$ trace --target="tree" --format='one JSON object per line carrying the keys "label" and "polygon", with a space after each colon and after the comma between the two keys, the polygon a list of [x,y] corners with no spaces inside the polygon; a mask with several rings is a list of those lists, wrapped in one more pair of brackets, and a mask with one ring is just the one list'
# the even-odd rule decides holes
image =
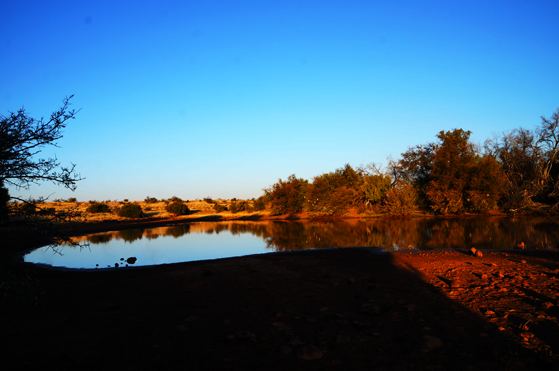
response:
{"label": "tree", "polygon": [[505,206],[514,211],[524,209],[532,209],[541,207],[543,203],[552,204],[554,208],[559,208],[559,108],[552,115],[550,119],[543,117],[540,126],[533,131],[522,128],[516,129],[508,133],[504,133],[486,142],[486,149],[500,162],[508,187],[508,193],[506,199]]}
{"label": "tree", "polygon": [[[42,182],[51,182],[74,191],[76,187],[76,183],[82,179],[75,171],[75,164],[64,168],[56,158],[43,159],[37,157],[45,147],[51,146],[58,147],[57,141],[62,138],[62,133],[68,120],[73,119],[78,111],[69,109],[71,96],[64,99],[62,107],[51,114],[48,120],[31,118],[23,108],[6,116],[0,115],[0,188],[3,195],[7,193],[4,187],[9,186],[19,189],[29,189],[32,184],[38,184]],[[56,244],[69,239],[58,232],[44,233],[46,231],[54,231],[53,223],[70,221],[77,216],[75,209],[56,211],[38,206],[45,199],[33,200],[26,200],[9,194],[0,198],[0,226],[18,225],[41,230],[51,244]],[[11,201],[37,206],[39,213],[27,213],[25,208],[9,206]]]}
{"label": "tree", "polygon": [[265,197],[268,203],[270,211],[272,215],[289,214],[299,213],[303,211],[308,185],[308,181],[300,178],[296,178],[294,174],[288,177],[287,182],[280,179],[268,189],[264,189]]}
{"label": "tree", "polygon": [[504,192],[504,179],[500,170],[500,165],[492,154],[481,154],[476,147],[468,140],[472,132],[459,129],[455,129],[447,132],[441,131],[437,136],[439,142],[411,148],[402,155],[402,159],[392,166],[392,173],[395,177],[395,183],[410,184],[414,186],[418,192],[419,202],[437,213],[457,213],[466,211],[477,212],[483,212],[497,208],[497,202]]}

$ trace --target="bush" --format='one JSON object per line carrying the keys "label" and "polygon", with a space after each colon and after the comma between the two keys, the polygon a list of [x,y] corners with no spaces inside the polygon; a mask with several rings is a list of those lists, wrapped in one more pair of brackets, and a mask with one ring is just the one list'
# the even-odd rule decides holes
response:
{"label": "bush", "polygon": [[228,210],[228,209],[225,205],[221,205],[217,203],[214,203],[213,207],[215,212],[220,213]]}
{"label": "bush", "polygon": [[77,198],[73,197],[72,198],[68,198],[66,202],[77,202]]}
{"label": "bush", "polygon": [[173,202],[169,204],[168,204],[165,209],[166,211],[177,216],[182,215],[187,215],[190,211],[190,210],[187,205],[181,202]]}
{"label": "bush", "polygon": [[119,210],[118,215],[122,217],[131,218],[143,218],[144,216],[141,206],[140,206],[136,204],[132,204],[128,203],[130,204],[126,204]]}
{"label": "bush", "polygon": [[211,204],[215,202],[211,199],[213,198],[207,197],[202,200],[206,202],[206,203],[210,203]]}
{"label": "bush", "polygon": [[181,203],[183,200],[180,198],[176,196],[174,196],[170,198],[169,201],[172,202],[177,202]]}
{"label": "bush", "polygon": [[296,178],[295,175],[290,175],[286,181],[280,180],[268,189],[264,189],[266,199],[270,201],[268,203],[272,215],[290,214],[302,212],[308,187],[308,181]]}
{"label": "bush", "polygon": [[249,212],[253,212],[253,207],[246,201],[239,201],[235,202],[232,202],[230,206],[229,205],[229,210],[233,213],[241,212],[244,211]]}
{"label": "bush", "polygon": [[384,201],[386,212],[399,215],[410,214],[417,209],[417,203],[418,199],[417,192],[411,184],[403,183],[397,183],[391,189],[387,191]]}
{"label": "bush", "polygon": [[109,207],[106,203],[92,203],[94,204],[90,204],[86,210],[87,212],[92,213],[110,213],[111,211]]}
{"label": "bush", "polygon": [[253,201],[253,207],[254,211],[261,211],[266,209],[265,200],[264,201],[265,197],[263,195],[256,200]]}
{"label": "bush", "polygon": [[150,203],[156,203],[158,202],[157,198],[152,197],[148,196],[145,198],[145,202],[149,204]]}

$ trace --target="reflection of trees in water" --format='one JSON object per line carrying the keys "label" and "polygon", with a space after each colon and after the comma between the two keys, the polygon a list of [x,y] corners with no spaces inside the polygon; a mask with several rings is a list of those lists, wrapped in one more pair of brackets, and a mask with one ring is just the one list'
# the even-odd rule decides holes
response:
{"label": "reflection of trees in water", "polygon": [[109,241],[113,239],[113,237],[112,233],[102,233],[104,234],[99,234],[91,235],[87,237],[88,242],[92,243],[93,244],[105,244],[109,242]]}
{"label": "reflection of trees in water", "polygon": [[187,225],[183,225],[174,227],[170,227],[165,231],[165,235],[167,236],[171,236],[175,238],[178,238],[186,234],[190,233],[190,224],[185,224]]}
{"label": "reflection of trees in water", "polygon": [[112,238],[121,238],[129,243],[144,237],[154,239],[160,236],[170,236],[177,238],[192,233],[218,234],[226,231],[234,235],[249,233],[262,238],[269,250],[280,251],[299,250],[313,248],[347,247],[351,246],[368,247],[385,247],[396,250],[412,247],[418,249],[465,248],[474,247],[484,249],[509,249],[524,241],[527,248],[549,249],[559,247],[559,224],[556,219],[534,218],[476,217],[472,218],[424,218],[399,220],[389,219],[368,219],[303,221],[231,222],[201,222],[172,227],[164,227],[149,229],[128,230],[87,236],[88,241],[95,244],[106,243]]}
{"label": "reflection of trees in water", "polygon": [[142,238],[143,237],[144,229],[133,229],[131,230],[123,230],[118,232],[119,237],[125,241],[131,243],[136,240],[138,240]]}

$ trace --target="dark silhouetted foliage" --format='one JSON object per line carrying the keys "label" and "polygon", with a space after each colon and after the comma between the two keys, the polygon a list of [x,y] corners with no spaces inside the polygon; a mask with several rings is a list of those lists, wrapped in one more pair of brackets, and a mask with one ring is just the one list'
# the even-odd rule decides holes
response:
{"label": "dark silhouetted foliage", "polygon": [[207,197],[202,200],[205,201],[207,203],[213,204],[214,202],[211,197]]}
{"label": "dark silhouetted foliage", "polygon": [[111,210],[109,206],[105,203],[92,203],[94,204],[90,204],[86,210],[87,212],[92,213],[111,213]]}
{"label": "dark silhouetted foliage", "polygon": [[152,197],[148,196],[147,196],[144,201],[149,204],[153,203],[157,203],[158,202],[157,198]]}
{"label": "dark silhouetted foliage", "polygon": [[131,203],[126,203],[128,204],[123,205],[118,212],[118,215],[122,217],[131,218],[143,218],[144,214],[140,205],[135,204]]}
{"label": "dark silhouetted foliage", "polygon": [[229,206],[229,211],[233,213],[244,212],[253,212],[254,210],[252,206],[249,202],[242,200],[234,202],[232,202]]}
{"label": "dark silhouetted foliage", "polygon": [[168,212],[177,216],[181,215],[185,215],[189,214],[190,210],[187,205],[179,201],[175,201],[167,205],[165,209]]}
{"label": "dark silhouetted foliage", "polygon": [[262,211],[266,209],[265,198],[264,196],[260,196],[259,198],[253,201],[253,210],[256,211]]}
{"label": "dark silhouetted foliage", "polygon": [[167,201],[174,202],[182,202],[184,201],[180,198],[176,196],[174,196],[168,199],[170,200]]}
{"label": "dark silhouetted foliage", "polygon": [[214,203],[213,208],[215,212],[220,213],[228,210],[228,209],[225,205],[217,204],[219,203]]}

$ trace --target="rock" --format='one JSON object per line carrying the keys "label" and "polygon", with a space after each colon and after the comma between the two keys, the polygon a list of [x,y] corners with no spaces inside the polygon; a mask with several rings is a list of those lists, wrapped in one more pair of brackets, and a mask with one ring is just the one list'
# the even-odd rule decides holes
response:
{"label": "rock", "polygon": [[126,259],[126,262],[129,264],[136,264],[134,263],[138,260],[137,259],[136,257],[128,257],[130,258]]}
{"label": "rock", "polygon": [[285,345],[280,348],[280,351],[285,354],[290,354],[292,352],[292,348],[288,346]]}
{"label": "rock", "polygon": [[521,263],[524,264],[526,263],[526,260],[521,260]]}
{"label": "rock", "polygon": [[481,277],[481,279],[486,280],[488,279],[488,275],[486,274],[482,274]]}
{"label": "rock", "polygon": [[313,345],[309,344],[304,344],[297,346],[295,350],[297,357],[306,360],[314,360],[319,359],[323,357],[323,353],[320,349]]}
{"label": "rock", "polygon": [[475,253],[475,256],[479,258],[483,257],[483,255],[481,251],[477,250]]}
{"label": "rock", "polygon": [[472,247],[470,250],[471,254],[475,256],[476,255],[476,251],[478,251],[474,248],[476,247]]}
{"label": "rock", "polygon": [[434,336],[429,335],[425,335],[421,338],[423,339],[423,343],[426,349],[430,349],[429,350],[438,348],[442,346],[442,341],[438,338]]}
{"label": "rock", "polygon": [[525,248],[525,246],[524,242],[522,242],[516,246],[518,247],[516,248],[523,249]]}
{"label": "rock", "polygon": [[461,286],[459,280],[455,279],[454,279],[450,281],[450,287],[453,288],[457,288]]}
{"label": "rock", "polygon": [[542,307],[543,310],[547,310],[555,305],[551,302],[546,302],[544,303],[543,303],[541,307]]}

